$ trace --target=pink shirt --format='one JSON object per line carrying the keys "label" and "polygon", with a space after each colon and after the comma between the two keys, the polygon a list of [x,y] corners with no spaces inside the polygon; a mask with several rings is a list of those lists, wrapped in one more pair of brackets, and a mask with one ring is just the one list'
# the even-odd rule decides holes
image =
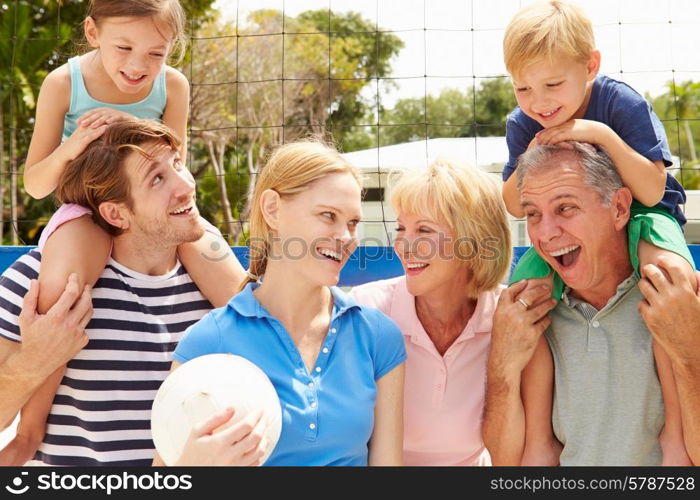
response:
{"label": "pink shirt", "polygon": [[502,287],[479,294],[475,311],[463,331],[442,357],[425,331],[416,314],[414,297],[407,291],[405,276],[366,284],[354,288],[350,294],[358,303],[378,308],[396,322],[403,334],[407,353],[404,401],[404,465],[449,466],[490,465],[490,458],[482,440],[482,423],[485,398],[487,360],[493,316]]}

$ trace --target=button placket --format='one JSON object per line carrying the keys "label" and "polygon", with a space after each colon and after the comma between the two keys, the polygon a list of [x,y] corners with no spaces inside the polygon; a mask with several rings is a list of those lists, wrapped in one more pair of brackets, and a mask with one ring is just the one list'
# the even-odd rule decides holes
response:
{"label": "button placket", "polygon": [[305,392],[307,408],[305,412],[308,416],[308,422],[306,432],[306,437],[309,439],[315,440],[318,433],[318,384],[312,380],[307,383],[307,388]]}
{"label": "button placket", "polygon": [[606,333],[604,329],[596,318],[596,314],[588,323],[587,348],[588,352],[607,352],[608,348],[606,340]]}
{"label": "button placket", "polygon": [[337,319],[333,319],[330,325],[326,339],[322,345],[321,349],[311,373],[313,377],[320,377],[325,371],[329,361],[330,353],[336,341],[337,337],[338,328],[336,323]]}
{"label": "button placket", "polygon": [[443,360],[440,367],[440,368],[436,374],[435,374],[433,391],[432,404],[437,405],[441,404],[443,398],[445,393],[447,378],[447,367]]}
{"label": "button placket", "polygon": [[331,323],[328,333],[315,364],[310,373],[312,379],[307,384],[307,400],[309,420],[306,433],[307,437],[315,439],[318,434],[318,411],[320,402],[319,393],[319,379],[325,371],[328,365],[330,353],[336,341],[338,329],[335,318]]}

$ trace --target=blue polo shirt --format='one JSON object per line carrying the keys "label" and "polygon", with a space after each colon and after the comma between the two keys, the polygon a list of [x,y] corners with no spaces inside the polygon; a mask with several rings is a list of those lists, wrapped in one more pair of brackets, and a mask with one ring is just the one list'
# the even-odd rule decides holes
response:
{"label": "blue polo shirt", "polygon": [[406,356],[402,335],[395,323],[378,310],[359,305],[338,288],[330,287],[334,302],[331,323],[314,367],[309,373],[294,342],[282,324],[261,305],[252,293],[259,283],[251,283],[224,307],[212,311],[186,331],[174,353],[174,359],[182,363],[199,356],[215,353],[230,353],[244,357],[256,364],[267,374],[276,390],[282,407],[282,431],[278,444],[266,464],[273,466],[363,466],[368,464],[368,443],[373,429],[376,394],[376,381],[405,360]]}

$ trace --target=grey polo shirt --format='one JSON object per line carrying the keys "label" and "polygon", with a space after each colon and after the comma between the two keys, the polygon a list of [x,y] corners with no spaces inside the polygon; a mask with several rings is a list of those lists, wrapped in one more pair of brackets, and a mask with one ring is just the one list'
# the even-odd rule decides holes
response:
{"label": "grey polo shirt", "polygon": [[563,298],[551,313],[552,323],[545,333],[553,355],[555,371],[555,386],[553,412],[554,433],[564,446],[560,460],[561,465],[660,465],[662,457],[658,437],[664,422],[664,406],[652,349],[652,338],[636,307],[642,297],[637,285],[637,277],[631,276],[619,285],[616,293],[600,312],[589,304],[571,296],[569,288],[565,290]]}

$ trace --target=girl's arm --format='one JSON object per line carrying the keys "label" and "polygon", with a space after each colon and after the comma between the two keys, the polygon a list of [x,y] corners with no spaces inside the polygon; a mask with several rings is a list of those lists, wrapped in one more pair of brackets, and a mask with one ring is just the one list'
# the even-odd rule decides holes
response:
{"label": "girl's arm", "polygon": [[31,397],[22,410],[15,438],[6,445],[4,449],[0,450],[0,466],[21,466],[34,458],[35,454],[45,435],[46,423],[55,395],[63,376],[65,369],[65,364],[49,376]]}
{"label": "girl's arm", "polygon": [[225,239],[206,230],[204,234],[199,240],[188,243],[183,243],[178,246],[178,256],[190,276],[206,299],[216,308],[225,306],[235,293],[246,275],[245,271],[241,265]]}
{"label": "girl's arm", "polygon": [[92,306],[89,286],[81,291],[78,287],[76,278],[71,276],[61,297],[54,307],[45,316],[36,312],[39,292],[39,283],[33,279],[24,298],[22,309],[18,321],[22,338],[21,344],[0,336],[0,417],[0,431],[11,424],[17,414],[42,384],[56,369],[69,361],[87,344],[88,338],[84,330],[92,315]]}
{"label": "girl's arm", "polygon": [[24,172],[24,181],[25,189],[30,196],[37,199],[43,198],[55,190],[60,176],[67,163],[78,155],[93,140],[102,134],[104,127],[93,129],[78,128],[68,141],[61,143],[65,115],[69,109],[71,90],[70,78],[66,64],[48,75],[42,84],[38,98],[34,129],[27,156]]}
{"label": "girl's arm", "polygon": [[403,465],[403,405],[404,383],[405,363],[401,363],[377,381],[377,395],[374,413],[374,427],[369,445],[369,466],[398,466]]}
{"label": "girl's arm", "polygon": [[184,162],[186,160],[187,148],[187,125],[189,110],[189,83],[184,75],[174,68],[166,67],[166,74],[167,102],[162,118],[163,123],[172,129],[181,141],[180,154]]}

